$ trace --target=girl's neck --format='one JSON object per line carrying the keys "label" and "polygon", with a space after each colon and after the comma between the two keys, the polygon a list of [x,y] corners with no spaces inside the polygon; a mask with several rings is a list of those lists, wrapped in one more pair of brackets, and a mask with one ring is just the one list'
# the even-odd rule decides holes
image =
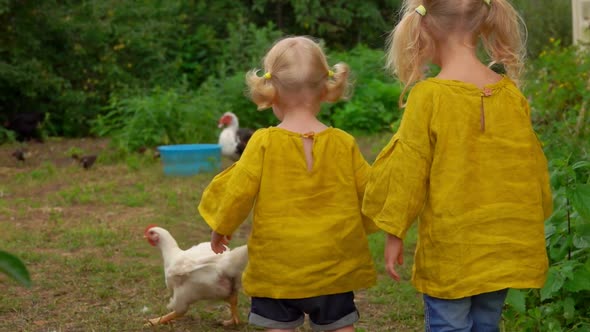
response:
{"label": "girl's neck", "polygon": [[319,111],[319,104],[317,108],[297,107],[293,107],[281,108],[282,116],[282,120],[278,127],[291,131],[300,133],[315,132],[319,132],[327,128],[327,126],[319,121],[316,116]]}
{"label": "girl's neck", "polygon": [[436,77],[442,79],[456,80],[474,84],[481,88],[488,84],[494,83],[501,79],[501,76],[494,72],[480,61],[476,53],[476,46],[471,42],[464,38],[454,38],[451,36],[443,42],[438,44],[437,48],[438,52],[436,62],[440,65],[441,71]]}

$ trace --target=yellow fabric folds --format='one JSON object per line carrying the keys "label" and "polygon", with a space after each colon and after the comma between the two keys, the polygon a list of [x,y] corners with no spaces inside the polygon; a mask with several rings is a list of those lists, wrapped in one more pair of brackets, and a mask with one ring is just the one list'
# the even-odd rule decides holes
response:
{"label": "yellow fabric folds", "polygon": [[308,171],[303,149],[302,135],[279,128],[260,129],[252,136],[241,159],[232,166],[216,176],[204,192],[199,207],[200,214],[213,230],[226,235],[232,234],[247,217],[253,206],[253,223],[249,241],[249,262],[243,277],[244,291],[251,296],[277,298],[301,298],[338,293],[373,286],[376,276],[368,246],[367,233],[378,230],[371,220],[361,215],[361,203],[370,168],[362,156],[353,137],[339,129],[329,128],[314,135],[313,151],[314,162],[312,170]]}
{"label": "yellow fabric folds", "polygon": [[[419,219],[419,237],[416,250],[412,281],[417,290],[438,298],[455,299],[506,288],[538,288],[544,285],[548,263],[545,247],[544,220],[551,215],[552,205],[546,160],[531,124],[528,103],[513,83],[505,76],[500,82],[488,86],[485,94],[475,86],[467,83],[432,78],[418,83],[411,91],[399,130],[380,154],[374,164],[363,202],[363,212],[385,231],[402,238],[415,219]],[[482,129],[482,111],[486,127]]]}

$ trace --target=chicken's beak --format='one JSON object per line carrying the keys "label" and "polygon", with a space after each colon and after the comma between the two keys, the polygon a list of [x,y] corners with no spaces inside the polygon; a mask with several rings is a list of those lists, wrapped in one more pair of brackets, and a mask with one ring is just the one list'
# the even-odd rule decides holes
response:
{"label": "chicken's beak", "polygon": [[224,127],[224,124],[221,122],[218,123],[218,128],[220,128]]}

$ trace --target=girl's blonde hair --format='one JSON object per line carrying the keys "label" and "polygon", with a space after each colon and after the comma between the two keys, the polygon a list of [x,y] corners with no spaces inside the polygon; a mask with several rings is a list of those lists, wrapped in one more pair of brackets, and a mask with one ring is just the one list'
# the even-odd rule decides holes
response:
{"label": "girl's blonde hair", "polygon": [[290,37],[277,41],[263,59],[264,75],[258,75],[259,69],[250,70],[246,75],[246,81],[248,86],[250,99],[258,106],[258,111],[271,107],[275,101],[282,93],[291,92],[311,92],[317,97],[323,97],[322,101],[333,102],[348,98],[349,88],[349,67],[344,63],[337,63],[331,70],[321,46],[308,37]]}
{"label": "girl's blonde hair", "polygon": [[[436,55],[436,34],[471,31],[475,43],[479,37],[491,60],[490,66],[497,63],[503,65],[507,75],[517,83],[522,73],[524,64],[526,29],[520,16],[507,0],[493,0],[489,1],[481,0],[405,0],[402,11],[403,15],[401,20],[389,36],[387,44],[387,66],[400,80],[405,86],[400,98],[400,106],[405,94],[410,86],[424,77],[424,66]],[[422,4],[426,10],[425,16],[418,13],[415,9]]]}

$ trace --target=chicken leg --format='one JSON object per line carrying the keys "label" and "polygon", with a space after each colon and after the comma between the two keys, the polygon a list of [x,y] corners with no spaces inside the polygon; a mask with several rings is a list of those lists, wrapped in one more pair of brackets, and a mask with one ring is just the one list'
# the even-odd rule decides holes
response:
{"label": "chicken leg", "polygon": [[147,320],[149,322],[143,325],[147,327],[152,326],[153,326],[170,322],[172,320],[182,316],[182,315],[177,313],[174,311],[171,312],[163,316]]}
{"label": "chicken leg", "polygon": [[227,300],[230,305],[231,317],[232,315],[231,319],[223,321],[223,326],[238,325],[239,323],[238,310],[237,306],[238,300],[238,292],[234,291]]}

